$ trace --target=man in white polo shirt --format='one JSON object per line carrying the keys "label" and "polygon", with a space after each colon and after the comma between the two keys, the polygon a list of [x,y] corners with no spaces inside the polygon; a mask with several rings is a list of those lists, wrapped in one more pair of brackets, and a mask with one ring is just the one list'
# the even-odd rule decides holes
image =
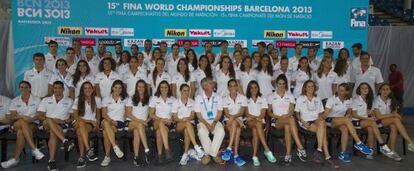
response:
{"label": "man in white polo shirt", "polygon": [[48,48],[49,52],[45,55],[46,62],[45,64],[47,69],[54,72],[56,71],[55,66],[56,60],[60,58],[64,58],[62,56],[58,55],[58,43],[56,41],[52,40],[49,42],[48,43]]}
{"label": "man in white polo shirt", "polygon": [[24,80],[29,82],[32,86],[31,90],[32,94],[38,97],[42,98],[48,95],[48,84],[53,74],[49,70],[45,68],[44,63],[45,65],[45,56],[41,53],[35,53],[33,56],[33,60],[34,68],[29,70],[25,72],[24,76]]}
{"label": "man in white polo shirt", "polygon": [[[198,130],[198,135],[201,143],[205,151],[206,155],[203,159],[203,164],[208,164],[210,160],[210,155],[216,163],[222,163],[221,157],[217,155],[225,135],[224,126],[219,122],[222,116],[223,108],[223,104],[222,100],[220,96],[213,92],[214,84],[212,79],[207,77],[201,80],[201,84],[204,90],[201,94],[196,97],[195,102],[194,111],[196,112],[199,123],[197,126]],[[214,136],[212,141],[209,137],[211,132]]]}
{"label": "man in white polo shirt", "polygon": [[359,68],[355,68],[352,70],[351,77],[351,82],[354,82],[355,84],[353,93],[353,97],[356,97],[356,90],[361,83],[366,82],[367,82],[372,89],[374,93],[375,94],[376,94],[377,86],[382,83],[384,82],[380,69],[371,65],[370,60],[371,56],[366,52],[362,52],[359,58],[360,60],[361,66],[360,64]]}
{"label": "man in white polo shirt", "polygon": [[53,84],[53,96],[44,98],[41,102],[39,106],[38,111],[39,118],[43,123],[44,128],[49,132],[49,139],[48,143],[49,153],[48,170],[58,170],[55,162],[55,158],[57,143],[59,139],[64,145],[66,151],[70,151],[74,146],[74,144],[69,142],[69,140],[65,138],[63,129],[67,128],[67,122],[69,118],[73,102],[70,98],[64,96],[63,91],[64,93],[64,84],[60,81],[55,81]]}

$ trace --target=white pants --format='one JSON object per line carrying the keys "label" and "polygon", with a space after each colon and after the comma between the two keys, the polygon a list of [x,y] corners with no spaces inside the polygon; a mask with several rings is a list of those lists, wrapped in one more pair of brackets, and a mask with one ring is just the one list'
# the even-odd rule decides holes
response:
{"label": "white pants", "polygon": [[225,133],[223,125],[219,122],[215,125],[214,131],[213,129],[212,133],[214,136],[212,142],[211,139],[209,137],[209,131],[207,127],[207,126],[202,123],[200,123],[197,125],[198,131],[198,136],[201,143],[204,149],[205,153],[213,157],[216,157],[220,148],[225,135]]}

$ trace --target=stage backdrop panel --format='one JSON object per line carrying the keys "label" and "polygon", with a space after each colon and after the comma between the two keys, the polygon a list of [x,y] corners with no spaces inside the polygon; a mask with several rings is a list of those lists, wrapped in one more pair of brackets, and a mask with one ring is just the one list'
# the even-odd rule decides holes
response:
{"label": "stage backdrop panel", "polygon": [[[217,47],[222,40],[230,41],[230,47],[239,42],[244,47],[248,47],[253,52],[257,42],[264,41],[275,45],[292,47],[297,43],[302,43],[306,46],[318,46],[322,48],[333,48],[337,51],[343,47],[349,48],[353,43],[360,42],[366,46],[367,36],[368,0],[343,0],[339,1],[325,0],[242,0],[211,1],[199,0],[144,0],[138,1],[116,0],[92,0],[82,1],[60,0],[17,0],[12,3],[15,64],[17,84],[22,79],[24,72],[32,67],[32,54],[36,52],[47,53],[47,45],[44,43],[55,39],[59,44],[59,53],[63,54],[66,47],[70,46],[73,39],[80,39],[84,46],[88,45],[95,46],[102,42],[110,46],[119,41],[127,48],[135,43],[142,47],[144,39],[151,39],[155,47],[161,41],[165,41],[170,45],[174,42],[181,43],[185,40],[190,39],[193,47],[201,53],[204,43],[211,42]],[[289,56],[293,56],[293,49],[289,49]],[[109,46],[107,49],[113,51]],[[216,52],[220,48],[215,48]],[[318,50],[320,55],[322,50]]]}

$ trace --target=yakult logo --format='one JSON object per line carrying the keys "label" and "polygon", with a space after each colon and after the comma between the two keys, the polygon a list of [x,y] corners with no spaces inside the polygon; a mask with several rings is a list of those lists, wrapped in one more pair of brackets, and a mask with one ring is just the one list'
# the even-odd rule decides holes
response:
{"label": "yakult logo", "polygon": [[189,32],[189,36],[192,37],[211,37],[211,30],[205,29],[190,29]]}
{"label": "yakult logo", "polygon": [[309,32],[307,31],[288,31],[288,38],[297,38],[301,39],[302,37],[302,39],[309,38]]}
{"label": "yakult logo", "polygon": [[85,35],[100,36],[108,36],[109,34],[109,29],[107,28],[100,28],[86,27],[85,30]]}

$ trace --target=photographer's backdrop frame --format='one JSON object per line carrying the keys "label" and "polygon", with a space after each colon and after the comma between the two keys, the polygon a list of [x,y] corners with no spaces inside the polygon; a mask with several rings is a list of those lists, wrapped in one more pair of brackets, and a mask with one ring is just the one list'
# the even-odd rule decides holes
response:
{"label": "photographer's backdrop frame", "polygon": [[[229,40],[231,52],[234,44],[239,43],[253,51],[257,42],[262,41],[273,44],[278,47],[282,45],[292,47],[297,43],[302,43],[306,46],[320,46],[320,48],[333,48],[336,52],[343,47],[351,48],[353,43],[360,42],[366,48],[368,27],[368,0],[343,0],[339,1],[325,0],[247,0],[241,1],[237,0],[215,1],[195,0],[190,1],[180,0],[173,1],[165,0],[144,0],[138,1],[116,0],[97,0],[81,1],[59,0],[17,0],[12,2],[15,70],[16,83],[22,80],[24,72],[32,67],[32,54],[36,52],[48,53],[47,47],[45,43],[51,40],[56,40],[59,44],[59,54],[64,54],[65,48],[71,46],[72,39],[80,39],[84,46],[95,46],[102,42],[110,46],[119,40],[127,50],[134,43],[142,48],[145,39],[152,39],[154,47],[158,45],[160,41],[165,41],[170,45],[174,42],[181,43],[185,40],[190,39],[194,49],[201,52],[205,42],[211,42],[217,47],[222,40]],[[289,49],[289,56],[293,56],[293,49]],[[113,51],[112,47],[106,49]],[[216,52],[220,48],[215,48]],[[323,50],[319,50],[320,55]]]}

